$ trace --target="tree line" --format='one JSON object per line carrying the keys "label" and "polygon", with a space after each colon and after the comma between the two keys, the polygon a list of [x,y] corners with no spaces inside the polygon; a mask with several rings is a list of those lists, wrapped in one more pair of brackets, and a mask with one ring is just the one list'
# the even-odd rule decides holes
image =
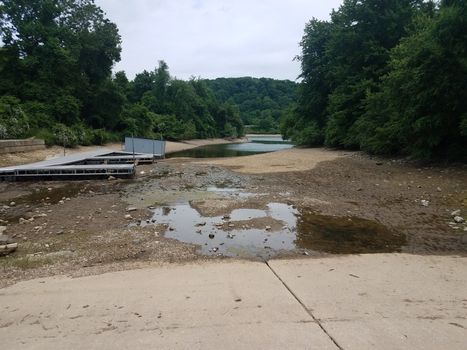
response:
{"label": "tree line", "polygon": [[440,2],[417,0],[345,0],[340,8],[332,12],[330,21],[311,20],[306,26],[301,44],[301,54],[298,58],[301,63],[302,71],[297,104],[287,112],[282,121],[281,132],[298,144],[311,146],[322,145],[352,149],[359,149],[375,154],[396,155],[407,155],[422,159],[440,159],[467,160],[467,2],[463,0],[444,0]]}
{"label": "tree line", "polygon": [[120,140],[123,135],[131,135],[154,138],[181,139],[242,136],[244,132],[243,124],[237,107],[228,102],[219,102],[210,88],[201,79],[179,80],[171,77],[167,64],[161,61],[153,71],[139,73],[131,82],[122,71],[112,75],[113,64],[121,59],[121,39],[116,25],[105,18],[104,12],[91,0],[0,0],[0,132],[0,138],[19,138],[33,136],[44,138],[48,144],[58,143],[73,146],[77,144],[100,144],[110,141]]}
{"label": "tree line", "polygon": [[212,89],[217,99],[224,103],[231,103],[238,107],[242,120],[248,132],[261,133],[278,133],[282,114],[295,102],[296,98],[298,84],[289,80],[279,80],[267,78],[261,78],[244,77],[240,78],[219,78],[211,80],[205,80],[206,84]]}

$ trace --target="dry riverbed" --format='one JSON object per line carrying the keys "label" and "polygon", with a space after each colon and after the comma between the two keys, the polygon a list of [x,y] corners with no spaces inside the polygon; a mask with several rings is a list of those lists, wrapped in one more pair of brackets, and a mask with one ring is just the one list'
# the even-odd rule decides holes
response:
{"label": "dry riverbed", "polygon": [[238,158],[205,161],[185,159],[169,159],[138,168],[138,176],[134,180],[0,183],[0,225],[6,226],[5,233],[19,243],[18,251],[5,257],[0,257],[1,287],[22,280],[59,274],[84,275],[175,262],[243,257],[250,259],[315,256],[335,254],[397,252],[444,255],[467,255],[467,225],[453,222],[452,211],[460,210],[459,216],[467,217],[467,170],[465,166],[422,166],[401,160],[373,159],[363,154],[316,149],[293,149],[274,153]]}

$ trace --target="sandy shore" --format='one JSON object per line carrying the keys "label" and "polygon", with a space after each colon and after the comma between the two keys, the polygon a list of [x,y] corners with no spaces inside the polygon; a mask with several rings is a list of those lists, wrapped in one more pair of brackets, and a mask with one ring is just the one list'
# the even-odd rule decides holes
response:
{"label": "sandy shore", "polygon": [[313,169],[319,162],[335,160],[344,154],[343,153],[320,148],[308,149],[298,149],[295,148],[287,150],[263,154],[241,157],[236,157],[201,161],[199,163],[223,166],[241,173],[254,174],[274,173],[296,171],[304,171]]}

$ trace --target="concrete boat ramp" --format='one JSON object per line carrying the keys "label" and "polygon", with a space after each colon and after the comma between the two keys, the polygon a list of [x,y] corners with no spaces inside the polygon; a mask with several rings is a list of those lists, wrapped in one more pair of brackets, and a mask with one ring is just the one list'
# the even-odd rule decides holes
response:
{"label": "concrete boat ramp", "polygon": [[467,258],[448,256],[419,256],[403,254],[378,254],[355,256],[332,256],[320,259],[274,260],[264,263],[248,261],[229,261],[157,266],[138,270],[115,272],[94,276],[75,278],[59,276],[28,281],[0,290],[0,335],[3,349],[100,349],[170,349],[237,350],[241,349],[340,350],[465,350],[467,342]]}
{"label": "concrete boat ramp", "polygon": [[47,180],[60,179],[75,179],[107,177],[111,176],[121,178],[127,178],[135,176],[137,164],[153,163],[155,159],[159,159],[164,156],[157,154],[151,154],[135,153],[105,149],[101,150],[76,154],[25,165],[0,168],[0,180],[5,181],[34,180],[47,179]]}

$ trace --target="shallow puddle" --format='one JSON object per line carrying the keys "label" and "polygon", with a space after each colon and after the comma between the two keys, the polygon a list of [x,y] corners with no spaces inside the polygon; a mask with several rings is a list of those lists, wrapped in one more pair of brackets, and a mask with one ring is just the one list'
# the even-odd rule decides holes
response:
{"label": "shallow puddle", "polygon": [[318,251],[337,254],[364,253],[379,253],[400,251],[400,248],[406,244],[406,236],[390,230],[380,223],[356,217],[337,217],[318,215],[312,212],[308,212],[301,214],[297,223],[297,231],[298,231],[296,243],[297,247]]}
{"label": "shallow puddle", "polygon": [[143,225],[154,223],[165,224],[169,227],[164,236],[185,242],[199,245],[202,253],[209,255],[221,255],[237,257],[256,257],[269,258],[288,251],[311,251],[341,254],[354,253],[367,253],[390,252],[398,251],[406,243],[405,236],[392,232],[382,225],[368,220],[357,218],[324,216],[304,210],[299,211],[292,206],[281,203],[269,203],[266,210],[250,208],[235,209],[223,216],[205,217],[187,203],[153,209],[153,218]]}

